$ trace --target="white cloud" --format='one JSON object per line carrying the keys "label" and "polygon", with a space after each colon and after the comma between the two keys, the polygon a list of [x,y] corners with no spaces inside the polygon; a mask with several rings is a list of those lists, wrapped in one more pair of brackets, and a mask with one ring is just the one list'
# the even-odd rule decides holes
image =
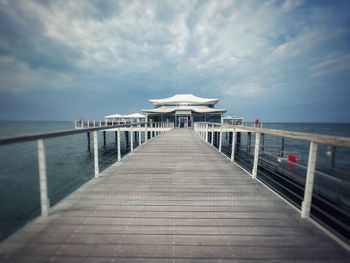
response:
{"label": "white cloud", "polygon": [[310,67],[311,76],[320,76],[338,73],[346,71],[350,71],[350,54],[336,53],[328,56],[324,58],[319,62],[316,64]]}
{"label": "white cloud", "polygon": [[233,98],[237,98],[241,97],[246,98],[259,96],[264,93],[264,87],[259,83],[250,82],[248,83],[241,83],[225,88],[224,96],[225,95]]}
{"label": "white cloud", "polygon": [[286,12],[290,12],[294,10],[303,4],[303,0],[285,0],[282,6],[282,7]]}

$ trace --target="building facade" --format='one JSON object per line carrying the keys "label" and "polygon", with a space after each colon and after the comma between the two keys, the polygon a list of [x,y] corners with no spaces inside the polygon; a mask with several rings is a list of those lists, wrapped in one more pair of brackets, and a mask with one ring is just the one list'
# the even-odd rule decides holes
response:
{"label": "building facade", "polygon": [[195,96],[191,94],[177,94],[171,97],[160,99],[154,99],[148,100],[154,104],[154,109],[146,109],[142,110],[146,115],[147,121],[158,122],[173,122],[175,125],[175,127],[190,127],[195,122],[221,122],[222,115],[227,111],[224,109],[216,109],[215,106],[219,101],[219,99],[201,98]]}

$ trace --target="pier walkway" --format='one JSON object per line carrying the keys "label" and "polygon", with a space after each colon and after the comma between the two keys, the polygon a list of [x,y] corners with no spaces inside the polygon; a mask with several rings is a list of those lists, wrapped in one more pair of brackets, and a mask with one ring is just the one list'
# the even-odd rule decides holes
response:
{"label": "pier walkway", "polygon": [[0,247],[0,262],[155,262],[159,263],[178,262],[312,262],[349,262],[349,253],[310,222],[300,218],[299,212],[290,206],[263,185],[234,164],[189,129],[174,129],[149,141],[103,172],[100,177],[93,179],[53,208],[49,216],[39,218],[7,240]]}

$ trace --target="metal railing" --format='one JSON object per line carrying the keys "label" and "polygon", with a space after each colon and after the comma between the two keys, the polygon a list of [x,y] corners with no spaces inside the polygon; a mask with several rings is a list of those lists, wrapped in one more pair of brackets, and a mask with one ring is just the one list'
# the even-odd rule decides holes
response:
{"label": "metal railing", "polygon": [[[38,169],[31,169],[37,172],[40,180],[34,179],[34,181],[39,183],[40,212],[42,216],[47,216],[50,212],[50,201],[48,187],[47,165],[48,161],[52,162],[52,160],[48,160],[48,156],[45,149],[47,144],[51,147],[59,147],[61,143],[55,140],[54,146],[52,142],[57,138],[63,138],[68,141],[72,135],[87,134],[88,139],[87,141],[89,153],[90,151],[90,139],[91,133],[93,142],[92,147],[93,149],[91,159],[87,156],[87,161],[92,162],[93,173],[91,177],[87,176],[83,177],[89,179],[100,176],[100,171],[116,161],[120,161],[125,154],[132,151],[143,143],[173,128],[173,123],[159,123],[154,122],[150,123],[135,123],[115,125],[107,127],[102,126],[98,127],[41,133],[18,135],[4,138],[0,138],[0,150],[3,150],[2,154],[6,157],[6,152],[10,146],[17,149],[16,147],[26,142],[32,143],[36,143]],[[114,149],[106,149],[106,131],[112,132],[109,137],[110,138],[115,134],[115,141],[110,143]],[[0,240],[11,234],[7,229],[1,229],[2,225],[0,225]],[[71,158],[69,150],[63,148],[64,156],[61,162],[66,162]],[[33,151],[35,151],[35,144],[30,149],[30,164],[37,158],[31,158],[34,156]],[[2,177],[3,183],[9,170],[2,167]],[[6,203],[10,207],[13,197],[2,196],[8,201],[1,200]],[[63,199],[69,192],[62,195],[56,195],[54,203],[58,202],[58,198]],[[123,152],[121,139],[123,131],[125,145]],[[77,187],[70,187],[73,191],[87,180],[77,183]],[[13,174],[7,176],[9,180],[13,180]],[[52,193],[59,192],[60,189],[53,189]],[[4,214],[9,222],[11,217]],[[101,166],[101,158],[105,158],[104,162]],[[53,159],[57,156],[48,155]],[[33,219],[33,214],[27,221]],[[24,217],[23,214],[15,217]],[[14,155],[18,154],[13,149]],[[103,141],[103,146],[99,144]],[[70,145],[71,148],[76,145]],[[65,182],[66,185],[71,182]],[[26,223],[22,221],[21,225]],[[14,206],[18,206],[17,202]],[[82,142],[81,137],[79,142]],[[106,154],[101,154],[106,151]],[[65,166],[62,164],[59,167]]]}
{"label": "metal railing", "polygon": [[246,127],[262,128],[263,126],[262,122],[243,122],[243,123],[242,125]]}
{"label": "metal railing", "polygon": [[[76,120],[74,121],[75,125],[75,128],[78,129],[88,128],[103,127],[109,127],[119,125],[127,125],[131,124],[135,125],[144,123],[145,122],[131,121],[133,122],[123,121],[117,121],[97,120]],[[152,122],[148,122],[149,125],[153,124],[154,125],[160,125],[160,123],[166,128],[171,127],[173,127],[174,124],[171,122]]]}
{"label": "metal railing", "polygon": [[[319,170],[316,166],[318,150],[321,146],[327,150],[327,163],[334,163],[335,147],[350,149],[350,138],[270,129],[249,127],[238,125],[231,125],[216,123],[204,123],[195,123],[194,130],[207,142],[222,152],[233,162],[238,164],[250,173],[251,177],[260,181],[299,209],[302,218],[310,218],[317,222],[328,233],[349,249],[350,239],[350,176],[349,171],[339,172],[335,167]],[[285,138],[304,141],[309,144],[308,157],[305,165],[288,159],[286,155],[288,153],[285,149]],[[269,152],[265,149],[269,146],[264,139],[265,135],[279,137],[281,145],[275,147],[274,153]],[[229,133],[228,142],[224,144],[225,133]],[[247,134],[243,144],[242,140],[242,134]],[[344,158],[349,158],[350,150],[349,155]]]}

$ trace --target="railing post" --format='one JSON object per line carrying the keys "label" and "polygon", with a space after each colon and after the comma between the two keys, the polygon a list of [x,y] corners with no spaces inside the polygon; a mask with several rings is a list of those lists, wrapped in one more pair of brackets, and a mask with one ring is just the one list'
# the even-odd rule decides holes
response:
{"label": "railing post", "polygon": [[250,153],[251,151],[251,144],[252,136],[251,132],[248,132],[247,135],[247,152]]}
{"label": "railing post", "polygon": [[280,157],[284,157],[284,147],[285,141],[284,137],[281,137],[280,144],[280,154],[279,155]]}
{"label": "railing post", "polygon": [[146,122],[145,127],[145,141],[149,140],[148,139],[148,125]]}
{"label": "railing post", "polygon": [[203,123],[201,124],[202,128],[202,138],[205,139],[205,130],[206,124]]}
{"label": "railing post", "polygon": [[315,169],[316,165],[317,153],[318,144],[314,142],[310,142],[310,145],[308,163],[307,172],[305,186],[304,195],[304,199],[302,203],[301,216],[303,218],[308,218],[310,214],[312,198]]}
{"label": "railing post", "polygon": [[49,214],[49,210],[50,206],[49,201],[47,187],[47,180],[46,167],[45,148],[44,143],[42,139],[38,139],[40,140],[37,140],[38,152],[38,158],[39,174],[40,192],[40,196],[41,212],[42,216],[46,216]]}
{"label": "railing post", "polygon": [[222,139],[223,131],[222,133],[222,128],[220,125],[220,129],[219,136],[220,136],[219,141],[219,152],[223,151],[222,150]]}
{"label": "railing post", "polygon": [[130,128],[131,129],[130,132],[131,133],[130,136],[130,143],[131,151],[135,150],[134,149],[133,142],[134,133],[133,135],[133,129],[131,125]]}
{"label": "railing post", "polygon": [[205,126],[205,141],[208,142],[208,123],[206,123]]}
{"label": "railing post", "polygon": [[231,156],[231,162],[234,162],[235,149],[236,139],[236,132],[234,129],[232,132],[232,141]]}
{"label": "railing post", "polygon": [[95,177],[98,177],[99,175],[99,168],[98,151],[98,142],[97,131],[95,131],[93,132],[94,148],[94,171]]}
{"label": "railing post", "polygon": [[335,146],[328,145],[327,148],[326,153],[327,159],[326,166],[328,170],[333,170],[335,165],[335,156],[336,150]]}
{"label": "railing post", "polygon": [[265,135],[263,134],[261,134],[261,150],[263,154],[265,150]]}
{"label": "railing post", "polygon": [[214,127],[212,123],[211,128],[211,146],[215,145],[214,144]]}
{"label": "railing post", "polygon": [[261,133],[256,133],[255,145],[254,158],[253,168],[252,175],[252,176],[254,180],[257,176],[258,165],[259,153],[260,143]]}
{"label": "railing post", "polygon": [[141,132],[141,126],[139,123],[138,128],[139,126],[138,139],[138,143],[140,147],[141,144],[141,139],[142,141]]}
{"label": "railing post", "polygon": [[89,152],[91,148],[90,145],[90,132],[87,132],[87,146]]}
{"label": "railing post", "polygon": [[103,131],[103,144],[105,148],[106,146],[106,131]]}
{"label": "railing post", "polygon": [[120,128],[118,128],[117,135],[117,153],[118,161],[122,160],[121,159],[121,152],[120,141],[120,137],[121,133],[120,132]]}

